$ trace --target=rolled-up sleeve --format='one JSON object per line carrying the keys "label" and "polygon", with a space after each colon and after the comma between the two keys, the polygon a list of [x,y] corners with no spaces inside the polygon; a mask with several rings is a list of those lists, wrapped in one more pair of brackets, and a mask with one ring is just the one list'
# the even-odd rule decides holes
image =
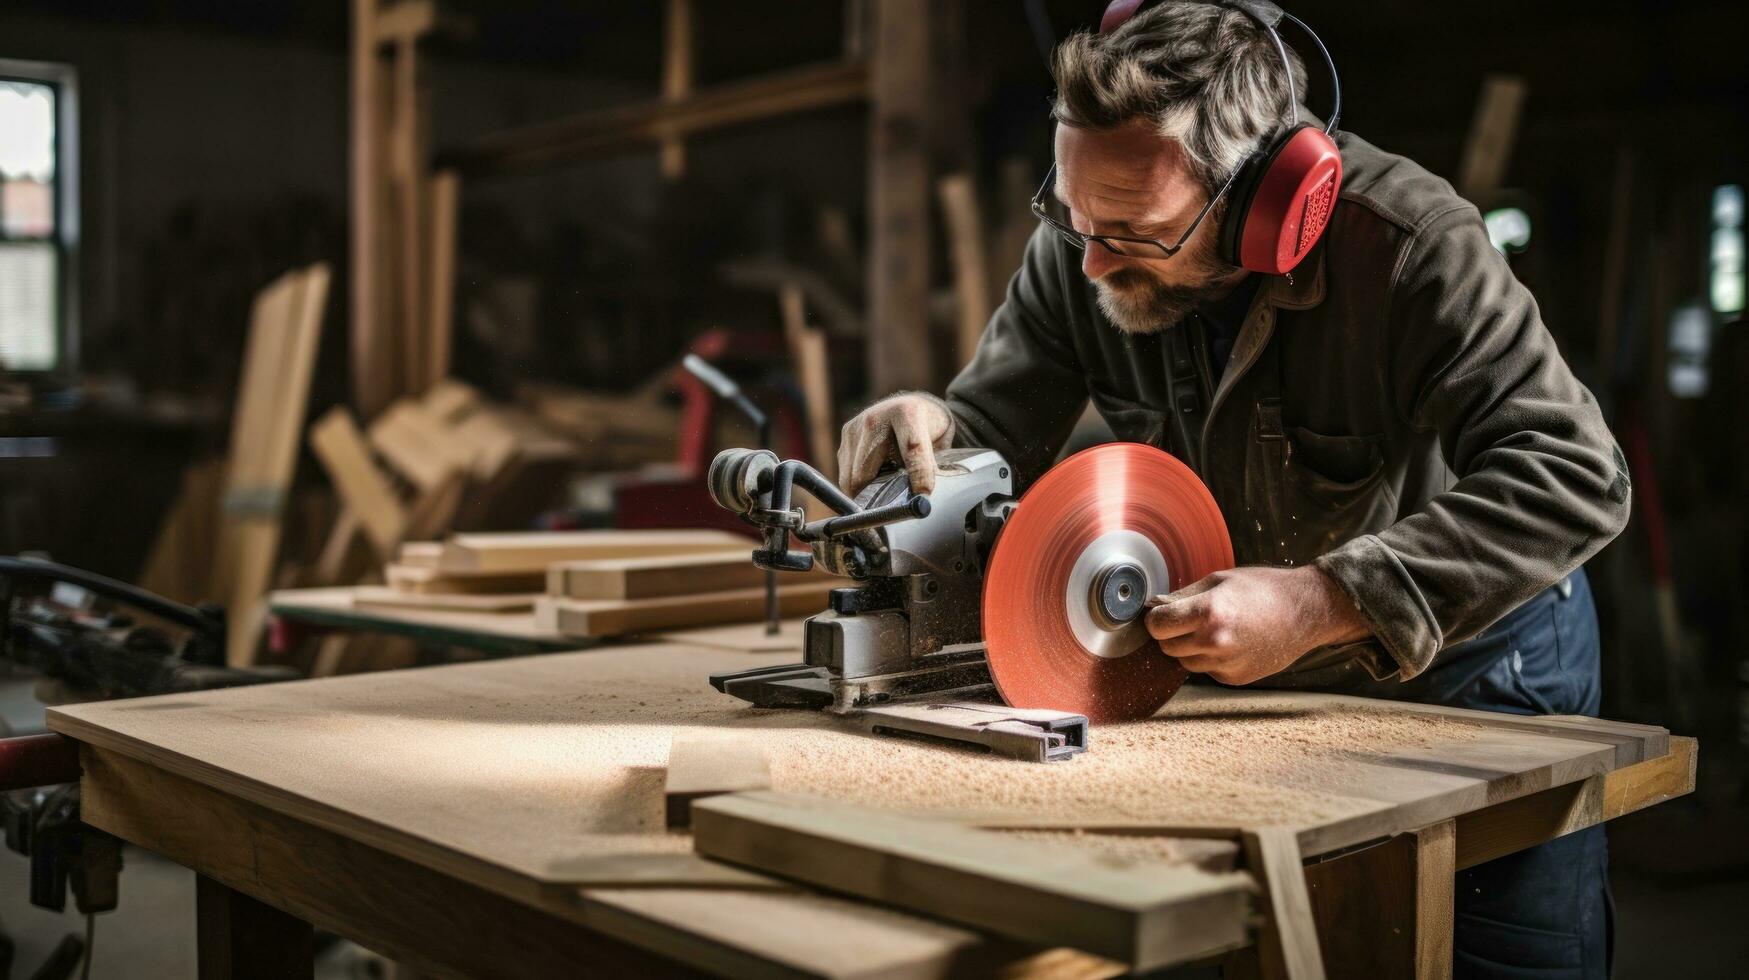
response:
{"label": "rolled-up sleeve", "polygon": [[1028,485],[1049,467],[1073,428],[1087,400],[1086,379],[1073,345],[1069,341],[1062,245],[1042,228],[1030,238],[1022,265],[1010,281],[1004,304],[994,313],[971,360],[947,388],[946,401],[956,421],[955,444],[997,449],[1016,469],[1020,487]]}
{"label": "rolled-up sleeve", "polygon": [[1630,484],[1625,460],[1592,395],[1572,374],[1540,318],[1535,301],[1491,245],[1476,210],[1464,205],[1435,219],[1404,248],[1383,325],[1392,395],[1409,426],[1435,435],[1456,482],[1416,513],[1380,532],[1351,540],[1316,561],[1353,598],[1405,680],[1427,669],[1441,649],[1476,634],[1583,563],[1623,529],[1630,514]]}

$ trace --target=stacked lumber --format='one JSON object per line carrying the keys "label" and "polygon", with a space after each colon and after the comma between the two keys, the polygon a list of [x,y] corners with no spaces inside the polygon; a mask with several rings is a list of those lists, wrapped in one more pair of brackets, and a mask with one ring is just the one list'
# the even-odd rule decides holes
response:
{"label": "stacked lumber", "polygon": [[[749,541],[738,538],[734,549],[576,559],[553,563],[547,570],[546,593],[535,602],[537,622],[549,631],[580,639],[757,621],[766,614],[765,573],[749,562]],[[786,617],[816,613],[826,607],[831,589],[848,585],[848,581],[816,570],[808,573],[781,573],[777,593],[779,614]],[[623,533],[662,534],[676,532],[619,532]]]}
{"label": "stacked lumber", "polygon": [[518,408],[486,402],[477,390],[446,379],[431,386],[421,397],[397,400],[363,429],[345,407],[332,409],[311,428],[310,443],[340,497],[343,512],[316,576],[321,585],[357,580],[349,566],[354,540],[365,540],[379,560],[390,560],[403,542],[434,538],[456,527],[525,520],[528,516],[515,506],[519,489],[534,483],[550,486],[552,481],[539,478],[558,468],[569,470],[577,454],[576,444]]}
{"label": "stacked lumber", "polygon": [[362,586],[353,592],[354,605],[406,607],[481,612],[528,611],[551,581],[563,582],[567,571],[581,577],[583,590],[636,598],[657,592],[669,596],[687,588],[688,569],[699,569],[696,592],[722,581],[751,581],[751,575],[725,578],[723,568],[734,565],[755,572],[748,558],[750,539],[719,530],[672,530],[601,530],[564,532],[456,533],[441,541],[403,542],[383,570],[384,586]]}

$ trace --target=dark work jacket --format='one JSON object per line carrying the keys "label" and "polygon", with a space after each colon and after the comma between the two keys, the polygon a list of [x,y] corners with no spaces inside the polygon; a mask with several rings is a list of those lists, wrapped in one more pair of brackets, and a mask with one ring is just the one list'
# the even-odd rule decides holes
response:
{"label": "dark work jacket", "polygon": [[1308,672],[1356,659],[1375,677],[1414,677],[1444,649],[1474,635],[1571,572],[1620,531],[1630,515],[1627,466],[1590,393],[1571,375],[1529,294],[1490,243],[1477,210],[1441,179],[1412,162],[1340,132],[1344,182],[1326,234],[1291,277],[1270,277],[1260,284],[1222,377],[1211,378],[1198,321],[1150,335],[1126,335],[1103,317],[1076,250],[1041,226],[972,360],[947,389],[956,444],[995,447],[1014,464],[1023,488],[1051,465],[1089,398],[1120,439],[1153,444],[1171,452],[1196,470],[1222,509],[1239,564],[1318,565],[1355,600],[1375,635],[1363,643],[1313,650],[1285,673]]}

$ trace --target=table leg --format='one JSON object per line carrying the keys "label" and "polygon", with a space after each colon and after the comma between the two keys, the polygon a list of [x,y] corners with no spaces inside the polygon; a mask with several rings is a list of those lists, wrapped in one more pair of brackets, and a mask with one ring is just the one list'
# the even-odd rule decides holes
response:
{"label": "table leg", "polygon": [[313,975],[313,927],[307,922],[228,887],[204,875],[197,875],[197,929],[198,973],[200,980],[241,980],[246,977],[267,980],[309,980]]}
{"label": "table leg", "polygon": [[1399,835],[1382,842],[1307,866],[1306,878],[1326,970],[1330,976],[1442,980],[1451,976],[1455,859],[1455,825],[1447,820],[1418,832]]}
{"label": "table leg", "polygon": [[1415,974],[1418,980],[1449,980],[1453,973],[1453,951],[1455,900],[1456,841],[1455,821],[1448,820],[1415,833],[1415,939]]}

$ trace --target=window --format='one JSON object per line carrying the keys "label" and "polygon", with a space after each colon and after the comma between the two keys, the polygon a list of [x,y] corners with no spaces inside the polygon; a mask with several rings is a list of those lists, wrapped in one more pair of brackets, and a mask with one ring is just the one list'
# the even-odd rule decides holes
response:
{"label": "window", "polygon": [[1712,225],[1710,247],[1710,293],[1713,310],[1723,318],[1743,313],[1745,303],[1745,211],[1744,188],[1737,183],[1715,187],[1712,202]]}
{"label": "window", "polygon": [[77,240],[76,178],[73,73],[67,66],[0,60],[0,369],[11,372],[53,372],[66,367],[74,336],[73,261]]}

